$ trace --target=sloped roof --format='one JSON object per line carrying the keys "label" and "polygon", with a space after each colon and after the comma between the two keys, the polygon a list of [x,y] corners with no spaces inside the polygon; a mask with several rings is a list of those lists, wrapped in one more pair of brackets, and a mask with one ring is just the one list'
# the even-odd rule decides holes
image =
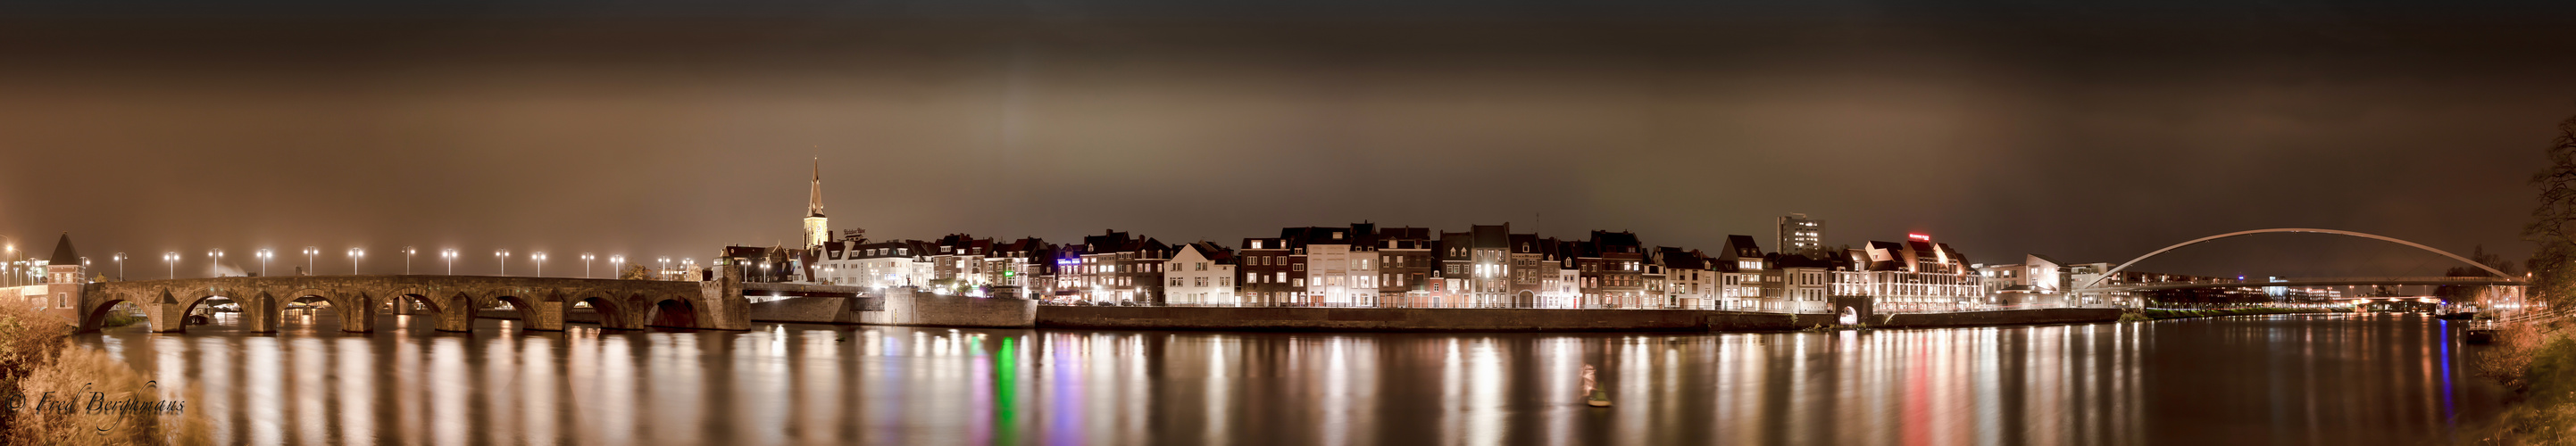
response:
{"label": "sloped roof", "polygon": [[1745,235],[1728,235],[1725,248],[1726,252],[1722,253],[1721,258],[1761,258],[1764,254],[1753,237]]}
{"label": "sloped roof", "polygon": [[66,231],[60,237],[49,261],[50,265],[80,265],[80,257],[68,236]]}
{"label": "sloped roof", "polygon": [[1196,251],[1201,256],[1212,262],[1220,264],[1233,264],[1234,251],[1212,242],[1201,241],[1189,243],[1179,249]]}
{"label": "sloped roof", "polygon": [[1707,260],[1701,252],[1693,250],[1686,251],[1678,247],[1658,247],[1657,252],[1661,264],[1670,269],[1707,269],[1708,265]]}
{"label": "sloped roof", "polygon": [[2070,264],[2058,260],[2050,256],[2039,254],[2027,254],[2031,257],[2058,266],[2065,266]]}

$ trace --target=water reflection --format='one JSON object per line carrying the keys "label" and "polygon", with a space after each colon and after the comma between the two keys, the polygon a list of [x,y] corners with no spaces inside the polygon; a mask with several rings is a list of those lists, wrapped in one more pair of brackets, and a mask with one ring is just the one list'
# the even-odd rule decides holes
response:
{"label": "water reflection", "polygon": [[[500,321],[484,321],[476,334],[437,333],[392,315],[383,334],[344,336],[327,314],[274,335],[234,333],[224,320],[186,335],[155,335],[133,326],[81,339],[161,374],[163,382],[203,384],[205,393],[188,407],[211,412],[217,443],[288,444],[1202,444],[1972,444],[2403,443],[2452,442],[2497,412],[2500,390],[2462,372],[2462,351],[2439,321],[2405,316],[2284,316],[2091,325],[1857,332],[1694,335],[1639,334],[1274,334],[1052,331],[766,325],[748,332],[522,332]],[[1577,376],[1585,364],[1595,365],[1617,408],[1583,407]]]}

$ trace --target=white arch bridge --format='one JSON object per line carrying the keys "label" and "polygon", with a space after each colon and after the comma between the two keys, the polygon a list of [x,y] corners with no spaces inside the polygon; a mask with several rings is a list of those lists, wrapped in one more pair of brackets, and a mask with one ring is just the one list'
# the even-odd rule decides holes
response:
{"label": "white arch bridge", "polygon": [[[2099,277],[2073,289],[2074,294],[2207,288],[2337,286],[2356,285],[2442,285],[2465,286],[2523,286],[2527,281],[2464,257],[2424,245],[2390,237],[2350,231],[2308,228],[2277,228],[2233,232],[2195,239],[2163,248],[2123,263],[2102,273]],[[2492,276],[2478,277],[2370,277],[2300,278],[2277,282],[2260,281],[2161,282],[2103,285],[2104,281],[2117,277],[2117,273],[2139,262],[2175,249],[2220,239],[2267,233],[2311,233],[2337,235],[2385,241],[2441,255],[2488,272]]]}

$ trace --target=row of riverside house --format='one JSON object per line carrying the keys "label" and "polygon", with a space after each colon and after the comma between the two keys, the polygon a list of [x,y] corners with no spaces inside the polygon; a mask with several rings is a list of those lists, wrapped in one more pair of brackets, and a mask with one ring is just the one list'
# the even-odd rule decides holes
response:
{"label": "row of riverside house", "polygon": [[1061,245],[1033,237],[1005,241],[956,233],[932,240],[869,241],[851,232],[804,249],[784,249],[754,262],[781,265],[768,275],[750,270],[753,280],[806,282],[875,288],[912,287],[925,292],[967,296],[1041,299],[1053,304],[1237,306],[1602,308],[1677,308],[1788,312],[1825,312],[1833,299],[1864,299],[1882,311],[1935,310],[1993,304],[1980,274],[1954,249],[1919,236],[1904,242],[1870,242],[1866,247],[1808,254],[1765,252],[1751,236],[1731,235],[1717,252],[1646,244],[1632,232],[1594,231],[1575,241],[1511,231],[1510,225],[1474,225],[1461,233],[1360,223],[1341,227],[1283,227],[1277,237],[1245,238],[1233,247],[1210,241],[1173,243],[1113,230]]}
{"label": "row of riverside house", "polygon": [[1037,299],[1058,304],[1255,306],[1595,308],[1679,308],[1824,313],[1838,301],[1894,311],[1947,309],[1997,304],[1978,273],[1957,250],[1914,233],[1904,242],[1871,242],[1863,248],[1832,250],[1822,248],[1823,222],[1798,213],[1781,219],[1777,241],[1789,252],[1764,252],[1752,236],[1730,235],[1714,256],[1696,249],[1647,245],[1633,232],[1591,231],[1585,239],[1569,240],[1511,231],[1510,225],[1473,225],[1463,233],[1359,223],[1341,227],[1283,227],[1277,237],[1243,239],[1234,248],[1207,241],[1173,244],[1112,229],[1062,245],[1029,236],[1009,242],[957,233],[932,240],[869,241],[862,230],[841,231],[835,238],[823,211],[818,163],[804,226],[806,237],[802,247],[729,247],[712,267],[738,268],[751,281],[816,283],[883,289],[901,287],[948,295]]}

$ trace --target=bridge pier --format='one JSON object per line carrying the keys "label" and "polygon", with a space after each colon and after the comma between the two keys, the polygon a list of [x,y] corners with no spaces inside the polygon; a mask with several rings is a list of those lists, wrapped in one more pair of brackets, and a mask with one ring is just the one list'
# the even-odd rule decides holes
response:
{"label": "bridge pier", "polygon": [[431,315],[436,330],[448,332],[470,332],[474,321],[479,313],[479,306],[468,297],[460,295],[447,298],[435,305],[437,312]]}
{"label": "bridge pier", "polygon": [[150,325],[150,331],[160,333],[183,332],[186,307],[178,304],[154,302],[144,304],[146,316]]}
{"label": "bridge pier", "polygon": [[564,331],[563,327],[565,315],[564,310],[566,306],[560,299],[551,299],[534,303],[532,307],[523,310],[525,315],[522,321],[526,330],[537,331]]}
{"label": "bridge pier", "polygon": [[249,298],[247,302],[239,302],[242,309],[241,323],[242,331],[258,333],[273,333],[277,331],[281,321],[282,310],[281,299],[261,292],[257,297]]}
{"label": "bridge pier", "polygon": [[353,299],[348,299],[345,305],[341,302],[334,302],[334,309],[340,317],[341,323],[341,331],[351,333],[369,333],[374,331],[376,317],[375,310],[380,303],[375,296],[360,294]]}

